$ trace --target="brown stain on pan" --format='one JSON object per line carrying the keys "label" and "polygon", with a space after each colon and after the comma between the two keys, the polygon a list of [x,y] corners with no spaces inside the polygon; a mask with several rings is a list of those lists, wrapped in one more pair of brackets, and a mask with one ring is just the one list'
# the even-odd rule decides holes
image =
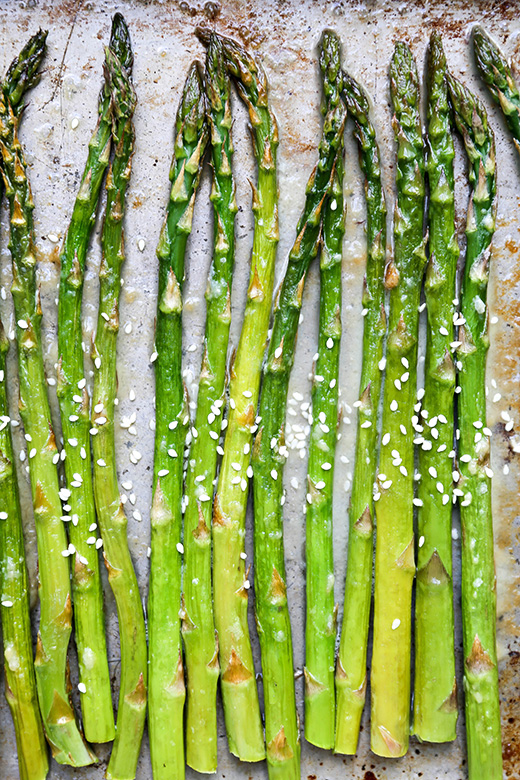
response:
{"label": "brown stain on pan", "polygon": [[503,769],[505,778],[518,778],[520,767],[520,652],[510,650],[505,666],[501,669],[500,680],[501,691],[507,691],[507,697],[502,702],[502,731]]}

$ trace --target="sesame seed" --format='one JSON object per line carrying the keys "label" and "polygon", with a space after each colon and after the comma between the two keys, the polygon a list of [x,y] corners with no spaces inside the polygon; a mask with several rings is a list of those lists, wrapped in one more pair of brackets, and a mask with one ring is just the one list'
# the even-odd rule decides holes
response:
{"label": "sesame seed", "polygon": [[367,420],[367,421],[362,422],[360,427],[363,428],[367,428],[371,427],[372,424],[371,421]]}
{"label": "sesame seed", "polygon": [[324,481],[319,481],[315,484],[315,488],[318,490],[321,490],[325,488],[326,485]]}
{"label": "sesame seed", "polygon": [[390,410],[395,412],[396,411],[398,410],[398,404],[396,400],[395,399],[391,401],[390,406]]}
{"label": "sesame seed", "polygon": [[184,549],[183,544],[179,542],[179,543],[176,544],[176,548],[179,553],[184,553]]}
{"label": "sesame seed", "polygon": [[274,352],[274,357],[275,359],[279,359],[282,355],[283,351],[283,348],[279,346],[279,347],[276,348]]}
{"label": "sesame seed", "polygon": [[326,471],[330,470],[332,467],[331,463],[327,462],[325,462],[321,464],[321,468]]}
{"label": "sesame seed", "polygon": [[408,473],[406,467],[403,465],[402,465],[398,468],[400,468],[400,471],[403,476],[406,477],[408,476]]}
{"label": "sesame seed", "polygon": [[276,469],[272,469],[270,473],[271,476],[273,480],[277,480],[278,476],[278,471],[277,473]]}
{"label": "sesame seed", "polygon": [[400,626],[401,622],[397,617],[392,623],[392,630],[395,630]]}
{"label": "sesame seed", "polygon": [[334,343],[333,339],[329,337],[326,343],[326,345],[328,349],[332,349],[334,345]]}
{"label": "sesame seed", "polygon": [[401,390],[401,383],[400,379],[395,379],[394,382],[394,384],[397,390]]}
{"label": "sesame seed", "polygon": [[167,469],[162,469],[158,471],[158,476],[161,477],[167,476],[169,474],[169,470]]}
{"label": "sesame seed", "polygon": [[23,319],[19,319],[17,323],[20,328],[23,329],[27,329],[29,326],[27,321]]}
{"label": "sesame seed", "polygon": [[391,438],[389,433],[385,433],[382,438],[382,444],[385,446],[389,444]]}
{"label": "sesame seed", "polygon": [[422,548],[425,542],[425,538],[422,534],[422,536],[420,536],[418,543],[419,548]]}
{"label": "sesame seed", "polygon": [[400,429],[401,433],[405,436],[407,435],[407,431],[405,426],[403,425],[405,424],[400,424]]}
{"label": "sesame seed", "polygon": [[3,607],[11,607],[13,606],[13,602],[9,600],[2,600],[1,604],[2,604]]}
{"label": "sesame seed", "polygon": [[97,465],[101,467],[105,467],[106,465],[106,463],[104,459],[101,458],[97,460]]}
{"label": "sesame seed", "polygon": [[449,333],[447,329],[443,326],[442,325],[439,329],[439,331],[440,335],[447,336],[449,336]]}
{"label": "sesame seed", "polygon": [[237,462],[233,462],[232,461],[231,466],[235,471],[240,471],[241,469],[241,464]]}
{"label": "sesame seed", "polygon": [[0,520],[7,520],[8,518],[8,513],[4,511],[3,511],[1,512],[0,513]]}
{"label": "sesame seed", "polygon": [[378,364],[378,366],[380,371],[382,371],[385,369],[386,365],[386,358],[382,357]]}
{"label": "sesame seed", "polygon": [[98,538],[95,543],[95,545],[96,549],[100,549],[103,545],[103,540],[100,538]]}
{"label": "sesame seed", "polygon": [[413,501],[413,505],[417,507],[421,507],[423,506],[423,502],[422,500],[418,498],[414,498]]}
{"label": "sesame seed", "polygon": [[469,454],[465,454],[460,457],[461,462],[465,463],[469,463],[471,461],[471,457]]}

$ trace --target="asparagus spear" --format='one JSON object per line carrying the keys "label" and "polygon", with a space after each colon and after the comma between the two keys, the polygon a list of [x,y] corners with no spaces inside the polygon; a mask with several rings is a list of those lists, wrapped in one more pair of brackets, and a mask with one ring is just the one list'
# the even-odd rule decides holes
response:
{"label": "asparagus spear", "polygon": [[419,469],[421,476],[418,491],[418,548],[416,596],[414,715],[413,732],[422,740],[441,743],[456,738],[457,709],[455,667],[451,537],[454,405],[455,369],[451,354],[454,339],[453,314],[456,268],[459,251],[455,234],[453,144],[451,133],[446,77],[446,61],[440,36],[433,34],[430,40],[428,67],[429,79],[428,106],[428,136],[426,148],[426,165],[429,182],[429,260],[426,273],[425,290],[428,319],[424,392],[421,424],[415,423],[420,435]]}
{"label": "asparagus spear", "polygon": [[3,180],[10,207],[10,247],[13,263],[13,277],[12,292],[14,301],[19,368],[20,409],[26,437],[30,443],[29,460],[33,505],[35,517],[39,557],[40,622],[35,663],[38,695],[45,731],[55,759],[60,763],[82,766],[93,763],[96,759],[83,740],[69,698],[67,660],[67,652],[71,630],[72,612],[68,562],[66,558],[70,553],[62,520],[57,467],[58,456],[47,397],[41,342],[41,313],[39,290],[36,284],[36,252],[34,240],[33,213],[34,206],[26,172],[26,165],[17,135],[18,121],[8,102],[8,92],[4,85],[0,102],[0,149]]}
{"label": "asparagus spear", "polygon": [[509,63],[496,44],[481,27],[474,27],[472,33],[475,60],[480,74],[484,81],[488,86],[494,99],[500,106],[518,151],[520,151],[520,94],[512,73]]}
{"label": "asparagus spear", "polygon": [[[12,715],[16,737],[20,780],[44,780],[48,771],[48,757],[37,698],[30,620],[30,609],[22,522],[14,457],[9,424],[10,420],[6,386],[6,360],[9,344],[0,319],[0,504],[3,509],[0,526],[0,578],[2,630],[4,651],[5,693]],[[19,116],[23,107],[23,98],[26,92],[39,81],[38,70],[45,53],[47,32],[40,30],[29,41],[12,63],[6,74],[4,86],[14,114]],[[3,179],[0,179],[0,197],[3,192]]]}
{"label": "asparagus spear", "polygon": [[355,126],[354,133],[359,145],[360,164],[365,177],[367,257],[362,303],[365,310],[363,340],[363,356],[359,399],[355,461],[349,517],[349,531],[343,621],[336,671],[336,694],[337,698],[335,752],[355,755],[366,692],[367,647],[371,601],[374,515],[373,490],[377,460],[377,418],[382,382],[384,336],[386,331],[384,276],[386,252],[386,204],[381,178],[380,156],[374,128],[370,120],[368,98],[359,84],[349,74],[344,74],[342,95]]}
{"label": "asparagus spear", "polygon": [[411,598],[414,575],[413,496],[414,454],[412,440],[411,421],[415,399],[418,328],[418,310],[422,277],[426,261],[423,236],[424,188],[424,162],[419,109],[420,98],[417,71],[411,52],[406,44],[397,42],[390,68],[392,101],[394,106],[394,128],[397,140],[397,201],[394,219],[394,258],[386,267],[385,282],[390,291],[389,329],[385,384],[383,397],[382,438],[378,481],[381,494],[376,506],[377,532],[375,571],[374,642],[372,660],[371,692],[372,696],[371,749],[378,755],[396,757],[406,754],[409,734],[411,629]]}
{"label": "asparagus spear", "polygon": [[[305,692],[305,738],[314,745],[331,749],[334,745],[334,718],[335,712],[334,667],[336,628],[332,535],[332,500],[337,422],[339,347],[341,332],[341,265],[344,228],[343,179],[343,131],[346,113],[340,98],[342,83],[339,38],[331,31],[325,31],[322,37],[320,60],[327,111],[336,111],[336,117],[326,116],[318,171],[308,194],[307,224],[301,219],[298,228],[297,246],[290,259],[289,269],[295,273],[291,261],[302,255],[305,241],[309,241],[310,256],[316,251],[315,241],[323,218],[323,241],[320,263],[321,290],[318,350],[312,394],[312,409],[313,423],[310,436],[306,517],[306,559]],[[277,427],[273,429],[269,417],[269,393],[262,408],[262,436],[275,435],[284,427],[278,416],[273,420]],[[284,377],[272,355],[271,364],[279,383],[285,384],[285,394],[280,405],[284,417],[290,365]],[[291,342],[284,333],[282,338],[283,352],[291,348]],[[264,386],[268,394],[273,383],[269,374]],[[267,463],[273,458],[268,456],[269,438],[265,438]],[[301,262],[299,269],[302,280],[307,269]],[[293,306],[293,300],[281,299],[280,304]],[[296,334],[298,310],[295,309],[295,322],[291,324]],[[272,341],[273,352],[279,341]],[[307,230],[303,239],[301,234],[302,228]]]}
{"label": "asparagus spear", "polygon": [[[78,656],[83,719],[86,736],[94,742],[112,741],[115,733],[105,634],[102,584],[100,576],[98,550],[86,541],[91,537],[90,528],[96,521],[92,480],[89,429],[89,399],[85,377],[81,312],[85,262],[90,238],[95,221],[100,191],[111,150],[111,127],[114,96],[111,89],[109,67],[105,62],[105,80],[99,96],[99,120],[89,144],[87,161],[60,256],[61,267],[58,315],[58,348],[59,352],[57,393],[59,401],[66,458],[64,466],[69,496],[69,537],[76,550],[72,570],[72,580],[75,615],[75,634]],[[113,20],[109,49],[122,57],[128,56],[128,33],[123,17],[117,13]]]}
{"label": "asparagus spear", "polygon": [[[213,574],[215,621],[218,633],[222,693],[229,750],[243,760],[258,761],[265,757],[264,742],[247,618],[247,598],[249,583],[245,569],[244,539],[251,440],[257,426],[255,419],[258,401],[261,369],[267,335],[273,288],[276,248],[278,241],[278,223],[276,171],[277,125],[268,103],[267,81],[262,69],[249,54],[231,39],[220,37],[223,52],[228,68],[237,81],[239,94],[248,108],[252,127],[254,154],[258,164],[258,183],[253,188],[253,207],[255,223],[250,279],[243,325],[238,347],[231,371],[228,425],[213,512]],[[206,44],[209,33],[199,30],[199,35]]]}
{"label": "asparagus spear", "polygon": [[460,503],[462,538],[462,600],[465,704],[469,775],[470,780],[499,780],[502,776],[500,717],[496,644],[496,588],[491,501],[490,432],[486,425],[485,371],[488,346],[486,294],[489,274],[490,246],[495,228],[496,196],[495,146],[493,133],[488,125],[486,111],[478,99],[457,80],[448,74],[449,95],[457,127],[462,136],[469,162],[469,176],[471,190],[466,229],[467,245],[461,295],[461,317],[464,321],[459,328],[458,368],[461,391],[458,402],[460,490],[464,492]]}
{"label": "asparagus spear", "polygon": [[[114,146],[114,157],[107,175],[107,198],[102,236],[103,257],[100,272],[99,312],[93,354],[96,371],[93,392],[92,422],[94,469],[94,495],[109,582],[115,597],[118,615],[121,656],[121,671],[116,736],[106,776],[115,780],[127,780],[135,777],[146,713],[147,654],[145,624],[140,594],[127,540],[127,519],[121,503],[118,484],[114,436],[115,397],[117,392],[116,349],[119,320],[120,273],[124,258],[123,220],[126,194],[130,178],[134,138],[132,118],[136,102],[131,76],[133,61],[130,38],[124,20],[120,16],[119,25],[124,28],[124,44],[121,38],[121,58],[109,48],[106,53],[112,96],[112,131]],[[87,542],[98,547],[95,535],[91,535]]]}
{"label": "asparagus spear", "polygon": [[224,400],[227,356],[230,322],[230,302],[234,253],[234,222],[237,209],[231,165],[232,154],[230,88],[221,42],[217,36],[211,35],[207,54],[205,82],[212,154],[213,184],[211,198],[214,210],[214,251],[206,293],[207,308],[204,352],[201,369],[195,425],[198,435],[192,442],[185,492],[184,541],[184,596],[182,629],[185,648],[187,676],[186,759],[188,765],[200,772],[215,772],[217,768],[216,690],[219,676],[218,649],[213,614],[211,574],[211,501],[217,464],[217,450]]}
{"label": "asparagus spear", "polygon": [[167,214],[157,249],[159,261],[159,281],[156,329],[156,423],[154,469],[154,492],[151,516],[151,565],[148,607],[149,619],[149,724],[152,767],[155,780],[184,776],[183,712],[185,696],[179,617],[181,602],[181,507],[183,479],[183,454],[189,418],[183,386],[181,369],[182,347],[182,290],[186,244],[191,228],[193,211],[208,135],[205,112],[205,99],[202,79],[195,61],[188,74],[176,118],[175,150],[170,175],[172,185]]}
{"label": "asparagus spear", "polygon": [[0,320],[0,505],[2,509],[0,516],[0,588],[5,680],[5,694],[12,714],[16,736],[20,780],[43,780],[47,775],[49,766],[46,746],[37,699],[30,620],[30,607],[20,504],[9,422],[9,411],[6,390],[6,355],[9,348],[9,343]]}

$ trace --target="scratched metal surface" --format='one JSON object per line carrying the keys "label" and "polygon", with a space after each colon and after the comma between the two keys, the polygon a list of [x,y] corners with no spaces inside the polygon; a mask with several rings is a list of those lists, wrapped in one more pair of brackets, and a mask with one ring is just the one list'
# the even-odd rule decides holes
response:
{"label": "scratched metal surface", "polygon": [[[394,149],[390,120],[387,68],[395,39],[408,39],[422,70],[427,39],[433,27],[442,31],[450,67],[484,98],[497,139],[499,201],[490,290],[492,325],[488,373],[494,503],[499,610],[498,639],[500,659],[505,777],[520,777],[518,746],[520,652],[518,510],[520,463],[514,448],[520,441],[519,343],[520,303],[519,224],[520,167],[502,120],[474,73],[467,37],[472,23],[480,20],[518,61],[520,57],[519,3],[358,1],[240,0],[177,2],[30,0],[0,5],[1,72],[39,24],[50,30],[46,70],[25,114],[22,133],[34,193],[37,240],[41,255],[39,270],[43,293],[47,375],[53,377],[56,357],[56,240],[64,235],[86,153],[86,145],[94,125],[104,43],[108,42],[111,14],[117,9],[125,14],[131,31],[135,54],[135,80],[139,101],[135,117],[137,137],[126,227],[127,248],[118,353],[120,416],[136,413],[136,435],[117,429],[120,480],[132,480],[137,503],[129,508],[129,538],[143,593],[146,597],[152,460],[153,372],[148,360],[152,351],[157,266],[155,248],[167,198],[173,118],[189,61],[204,54],[192,31],[197,24],[208,22],[246,42],[263,63],[270,81],[272,104],[280,125],[279,177],[281,237],[276,275],[280,278],[303,202],[305,182],[315,161],[319,132],[319,85],[315,49],[323,26],[334,26],[344,41],[344,62],[372,94],[391,215]],[[337,462],[335,502],[336,596],[341,606],[345,568],[347,513],[354,446],[355,408],[361,357],[361,289],[364,261],[364,207],[356,151],[348,128],[345,192],[348,209],[344,251],[344,329],[341,376],[343,419],[338,450],[350,463]],[[370,755],[366,716],[357,758],[336,757],[302,743],[302,777],[314,780],[338,778],[456,780],[466,777],[463,719],[461,715],[457,742],[444,746],[422,745],[412,738],[408,756],[395,762]],[[303,715],[304,520],[302,515],[306,459],[293,449],[286,470],[285,532],[290,606],[293,628],[298,706]],[[209,175],[206,169],[197,204],[187,266],[184,357],[187,385],[194,399],[204,321],[204,288],[210,253]],[[235,166],[238,188],[237,248],[233,306],[232,342],[237,343],[244,302],[252,229],[247,178],[255,176],[244,111],[235,99]],[[317,336],[318,277],[313,268],[305,292],[304,312],[291,387],[310,397],[309,373]],[[0,705],[0,776],[6,780],[18,778],[13,728],[3,696]],[[267,778],[266,765],[242,765],[228,754],[220,712],[218,778]],[[89,258],[85,291],[85,342],[88,347],[96,316],[99,233],[95,234]],[[51,780],[96,780],[103,777],[108,749],[99,747],[100,765],[78,771],[52,764]],[[117,691],[118,645],[114,601],[106,586],[107,627],[114,687]],[[35,574],[35,541],[25,473],[20,463],[33,597]],[[467,199],[463,156],[458,146],[458,220],[462,230]],[[5,214],[2,219],[0,284],[8,289],[10,274]],[[138,772],[139,780],[152,778],[145,736]],[[8,297],[0,306],[10,330],[14,326]],[[457,613],[458,678],[461,674],[460,609]],[[456,593],[459,597],[459,542],[455,540]],[[293,404],[289,422],[302,425],[299,406]],[[143,454],[137,466],[131,464],[128,454],[135,447]],[[506,432],[502,412],[509,412],[515,427]],[[14,434],[17,451],[24,445],[19,428]],[[257,663],[259,650],[251,623]],[[289,483],[293,476],[299,481],[297,490]],[[75,681],[75,660],[72,650],[72,674]]]}

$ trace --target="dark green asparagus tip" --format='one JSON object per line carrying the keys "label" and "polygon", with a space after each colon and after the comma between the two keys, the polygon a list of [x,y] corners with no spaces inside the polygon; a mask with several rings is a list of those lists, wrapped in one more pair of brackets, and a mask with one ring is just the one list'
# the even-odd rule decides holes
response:
{"label": "dark green asparagus tip", "polygon": [[429,47],[429,62],[430,72],[432,69],[439,70],[444,70],[446,67],[446,58],[441,37],[438,32],[433,32],[430,38]]}
{"label": "dark green asparagus tip", "polygon": [[199,39],[205,46],[209,45],[212,35],[218,38],[221,43],[226,62],[227,68],[238,81],[238,87],[242,94],[255,105],[262,106],[267,106],[267,81],[262,68],[258,65],[253,57],[239,44],[233,39],[213,33],[206,28],[197,27],[195,31]]}
{"label": "dark green asparagus tip", "polygon": [[[470,146],[474,145],[481,149],[492,140],[492,131],[488,127],[486,110],[480,100],[448,71],[447,78],[450,100],[454,113],[456,125],[463,136],[468,153],[472,158]],[[479,154],[475,150],[475,155]]]}
{"label": "dark green asparagus tip", "polygon": [[24,93],[37,84],[40,78],[38,70],[45,54],[48,31],[44,31],[40,29],[28,42],[17,57],[12,62],[7,72],[3,85],[4,93],[10,103],[14,113],[18,115],[23,105],[22,100]]}
{"label": "dark green asparagus tip", "polygon": [[192,142],[201,135],[202,129],[206,121],[206,109],[205,92],[203,80],[203,72],[201,63],[196,60],[192,62],[185,82],[181,99],[176,117],[176,134],[178,137],[181,132],[188,142]]}
{"label": "dark green asparagus tip", "polygon": [[516,91],[510,69],[507,61],[496,44],[492,40],[481,27],[474,27],[472,33],[472,38],[476,63],[480,73],[485,82],[491,87],[503,90],[508,87]]}
{"label": "dark green asparagus tip", "polygon": [[113,121],[116,122],[125,116],[129,116],[133,114],[137,100],[131,77],[131,70],[123,66],[118,56],[110,47],[106,47],[105,54],[105,65],[106,81],[110,85],[112,106],[112,113]]}
{"label": "dark green asparagus tip", "polygon": [[211,106],[214,111],[220,111],[227,100],[229,96],[229,82],[223,50],[222,43],[218,36],[211,32],[207,53],[205,75],[207,93]]}
{"label": "dark green asparagus tip", "polygon": [[131,71],[133,66],[134,61],[129,31],[124,17],[118,12],[113,17],[110,42],[110,47],[117,56],[121,64],[126,70]]}
{"label": "dark green asparagus tip", "polygon": [[390,66],[390,82],[391,92],[395,113],[398,115],[409,107],[417,107],[420,98],[419,89],[419,80],[416,65],[411,51],[408,45],[403,42],[397,42],[395,47]]}
{"label": "dark green asparagus tip", "polygon": [[319,62],[323,78],[323,88],[325,99],[323,111],[325,111],[327,105],[334,106],[339,102],[342,86],[341,57],[341,46],[340,39],[334,31],[325,29],[322,34],[320,43]]}

